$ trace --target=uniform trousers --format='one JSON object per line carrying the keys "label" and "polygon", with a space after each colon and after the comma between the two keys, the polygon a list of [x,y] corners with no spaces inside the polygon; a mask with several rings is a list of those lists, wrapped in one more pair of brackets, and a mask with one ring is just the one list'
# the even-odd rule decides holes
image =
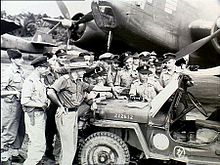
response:
{"label": "uniform trousers", "polygon": [[1,150],[5,152],[8,152],[8,158],[5,159],[7,159],[11,156],[9,152],[10,152],[10,149],[18,149],[21,147],[24,137],[25,133],[24,120],[24,114],[21,107],[20,101],[15,99],[6,101],[7,100],[1,99]]}
{"label": "uniform trousers", "polygon": [[57,128],[60,136],[61,144],[61,160],[60,165],[72,165],[76,152],[77,147],[78,129],[78,113],[77,111],[73,111],[71,112],[67,112],[69,113],[64,115],[64,114],[60,117],[55,116]]}
{"label": "uniform trousers", "polygon": [[46,148],[45,128],[46,119],[46,115],[44,111],[38,111],[34,112],[34,123],[31,122],[31,119],[27,112],[25,112],[25,125],[26,131],[28,135],[29,139],[28,150],[27,154],[27,158],[24,163],[24,165],[36,165],[42,158],[45,152]]}
{"label": "uniform trousers", "polygon": [[45,155],[49,158],[54,159],[53,153],[54,147],[53,148],[54,138],[57,133],[57,130],[55,121],[55,117],[57,106],[53,103],[52,102],[50,106],[48,110],[47,108],[46,115],[47,115],[46,124],[46,133],[45,131],[46,139],[46,150]]}

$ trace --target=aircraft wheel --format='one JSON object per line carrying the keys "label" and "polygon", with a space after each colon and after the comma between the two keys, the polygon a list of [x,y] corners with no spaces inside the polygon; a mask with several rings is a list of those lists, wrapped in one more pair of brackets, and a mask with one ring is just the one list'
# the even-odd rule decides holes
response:
{"label": "aircraft wheel", "polygon": [[[211,40],[212,44],[216,51],[220,54],[220,35],[217,36],[219,37],[216,37]],[[219,25],[220,27],[220,17],[218,17],[213,26],[211,30],[211,34],[212,34],[219,29],[220,29]]]}
{"label": "aircraft wheel", "polygon": [[117,164],[124,165],[128,165],[130,160],[130,156],[128,148],[124,141],[118,136],[112,133],[108,132],[98,132],[91,135],[87,138],[86,137],[85,143],[79,150],[79,164],[84,165],[93,164],[104,165]]}

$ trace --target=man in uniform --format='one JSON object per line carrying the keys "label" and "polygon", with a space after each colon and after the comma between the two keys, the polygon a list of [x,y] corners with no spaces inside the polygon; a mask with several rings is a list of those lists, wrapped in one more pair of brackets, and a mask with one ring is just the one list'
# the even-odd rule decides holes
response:
{"label": "man in uniform", "polygon": [[79,73],[76,71],[72,71],[71,75],[65,74],[67,75],[62,76],[58,79],[55,82],[48,91],[48,95],[54,103],[56,103],[58,106],[56,117],[56,122],[58,131],[60,135],[61,140],[62,152],[62,156],[61,160],[60,165],[72,165],[73,160],[76,152],[77,147],[78,129],[78,111],[83,103],[85,96],[86,92],[90,92],[92,90],[103,92],[109,92],[113,90],[114,90],[114,88],[108,87],[102,86],[104,87],[90,85],[79,80],[78,81]]}
{"label": "man in uniform", "polygon": [[34,68],[33,72],[25,79],[22,90],[21,99],[21,104],[23,105],[23,109],[25,113],[25,121],[26,131],[28,135],[30,142],[28,146],[27,158],[24,163],[24,165],[35,165],[41,160],[46,148],[45,131],[46,115],[45,111],[49,105],[50,103],[49,99],[47,97],[46,91],[46,87],[43,81],[42,76],[42,75],[46,74],[48,70],[48,66],[47,59],[44,55],[43,57],[35,58],[37,59],[33,60],[31,64]]}
{"label": "man in uniform", "polygon": [[[1,98],[1,160],[2,164],[12,161],[9,159],[13,156],[11,152],[13,151],[17,151],[17,157],[18,155],[18,150],[21,146],[23,141],[24,135],[24,119],[20,101],[20,95],[22,87],[22,85],[24,81],[24,73],[22,67],[23,61],[21,52],[17,50],[13,49],[8,49],[7,52],[9,57],[11,61],[10,67],[6,70],[7,72],[4,76],[5,80],[2,79],[1,86],[1,96],[4,98]],[[5,95],[5,97],[2,96]]]}
{"label": "man in uniform", "polygon": [[[43,161],[45,165],[48,164],[55,164],[55,157],[56,156],[57,161],[59,159],[60,149],[60,141],[58,133],[56,126],[55,120],[55,116],[57,107],[57,105],[52,102],[51,103],[46,112],[46,117],[47,115],[46,122],[46,128],[45,132],[46,138],[46,150],[42,161]],[[58,57],[57,56],[61,55],[61,51],[58,55],[58,53],[55,54],[50,52],[45,52],[47,53],[42,54],[47,57],[47,59],[49,67],[49,72],[45,75],[43,77],[45,85],[48,87],[53,84],[58,77],[59,77],[66,72],[63,71],[65,70],[60,64],[58,61]],[[54,139],[56,140],[55,142],[55,146],[54,145]],[[55,151],[54,152],[54,147],[55,149]],[[55,152],[55,155],[53,154]]]}
{"label": "man in uniform", "polygon": [[113,87],[115,83],[116,79],[116,77],[120,69],[119,68],[120,61],[118,60],[118,56],[113,56],[111,59],[111,65],[109,70],[107,74],[107,85]]}
{"label": "man in uniform", "polygon": [[124,68],[120,71],[118,73],[116,77],[115,84],[113,85],[117,86],[126,87],[128,89],[130,89],[131,84],[134,80],[135,79],[137,78],[137,72],[133,70],[133,57],[129,55],[127,57],[126,55],[123,61],[124,63]]}
{"label": "man in uniform", "polygon": [[156,68],[155,63],[158,62],[157,55],[154,51],[152,52],[151,53],[149,57],[148,66],[149,64],[149,69],[156,77]]}
{"label": "man in uniform", "polygon": [[151,53],[147,51],[144,51],[140,53],[139,56],[140,60],[140,64],[138,68],[137,69],[137,70],[141,68],[147,69],[149,67],[148,64],[150,57],[150,55]]}
{"label": "man in uniform", "polygon": [[108,53],[105,53],[99,56],[99,61],[100,59],[101,63],[99,66],[101,66],[105,69],[106,73],[107,73],[110,67],[111,57],[115,56],[111,53],[107,52]]}
{"label": "man in uniform", "polygon": [[140,61],[139,54],[136,52],[133,56],[133,70],[136,70],[140,65]]}
{"label": "man in uniform", "polygon": [[162,86],[164,87],[169,83],[173,76],[176,72],[176,68],[175,63],[176,62],[175,57],[176,57],[175,54],[171,53],[167,53],[163,55],[165,56],[164,57],[163,64],[165,68],[162,72],[159,79]]}
{"label": "man in uniform", "polygon": [[153,74],[150,70],[146,69],[140,69],[139,72],[140,81],[135,81],[131,86],[131,88],[129,94],[131,99],[137,96],[138,96],[144,101],[150,102],[163,88],[160,84],[156,79],[148,78]]}

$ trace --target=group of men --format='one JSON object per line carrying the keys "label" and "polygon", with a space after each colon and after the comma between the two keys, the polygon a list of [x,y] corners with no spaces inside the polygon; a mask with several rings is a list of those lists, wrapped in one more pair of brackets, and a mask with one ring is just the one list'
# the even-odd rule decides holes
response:
{"label": "group of men", "polygon": [[159,60],[156,53],[144,51],[139,54],[137,53],[126,52],[119,56],[111,53],[105,53],[101,55],[95,60],[96,57],[90,53],[81,53],[80,56],[84,60],[75,63],[78,67],[73,66],[65,50],[59,50],[54,53],[49,52],[31,62],[34,69],[30,75],[25,77],[22,67],[22,55],[18,50],[10,49],[7,52],[11,62],[10,68],[7,71],[6,80],[2,81],[1,108],[2,117],[1,132],[1,163],[7,163],[12,161],[13,154],[12,153],[20,148],[24,137],[25,132],[28,136],[29,140],[27,158],[24,162],[24,165],[35,165],[41,163],[43,156],[55,161],[53,150],[54,137],[59,140],[60,138],[61,148],[58,161],[60,165],[72,165],[75,155],[77,147],[78,129],[78,116],[90,110],[95,99],[104,99],[113,98],[117,99],[124,98],[129,98],[132,100],[137,100],[150,102],[169,82],[176,71],[175,61],[175,55],[171,53],[164,54],[163,61]]}

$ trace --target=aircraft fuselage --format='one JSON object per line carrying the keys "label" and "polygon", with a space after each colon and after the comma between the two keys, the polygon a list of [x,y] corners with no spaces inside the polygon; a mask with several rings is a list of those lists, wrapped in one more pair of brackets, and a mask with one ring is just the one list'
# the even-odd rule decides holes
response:
{"label": "aircraft fuselage", "polygon": [[[214,26],[214,22],[220,12],[215,10],[211,11],[210,10],[204,14],[203,8],[196,6],[195,3],[193,4],[188,0],[130,0],[132,1],[124,0],[103,0],[98,3],[100,11],[104,13],[108,16],[113,17],[110,19],[115,19],[115,28],[108,27],[104,24],[100,24],[96,21],[98,26],[105,31],[111,30],[113,33],[113,50],[114,48],[114,40],[118,40],[128,44],[130,47],[134,48],[139,51],[146,50],[152,51],[153,50],[160,54],[170,51],[171,52],[175,52],[188,45],[193,42],[192,34],[189,26],[193,21],[201,19],[212,21]],[[220,55],[217,56],[215,51],[212,50],[215,49],[211,46],[212,48],[208,50],[201,49],[201,51],[198,51],[194,58],[206,57],[207,53],[214,53],[215,55],[210,60],[209,65],[217,65],[216,61],[220,60]],[[216,1],[211,1],[212,6],[214,3],[220,10],[220,4]],[[196,1],[205,3],[204,1],[198,0]],[[207,1],[206,5],[210,4],[210,1]],[[110,8],[112,11],[108,12]],[[201,59],[199,63],[202,63]],[[205,62],[207,63],[207,59]]]}

